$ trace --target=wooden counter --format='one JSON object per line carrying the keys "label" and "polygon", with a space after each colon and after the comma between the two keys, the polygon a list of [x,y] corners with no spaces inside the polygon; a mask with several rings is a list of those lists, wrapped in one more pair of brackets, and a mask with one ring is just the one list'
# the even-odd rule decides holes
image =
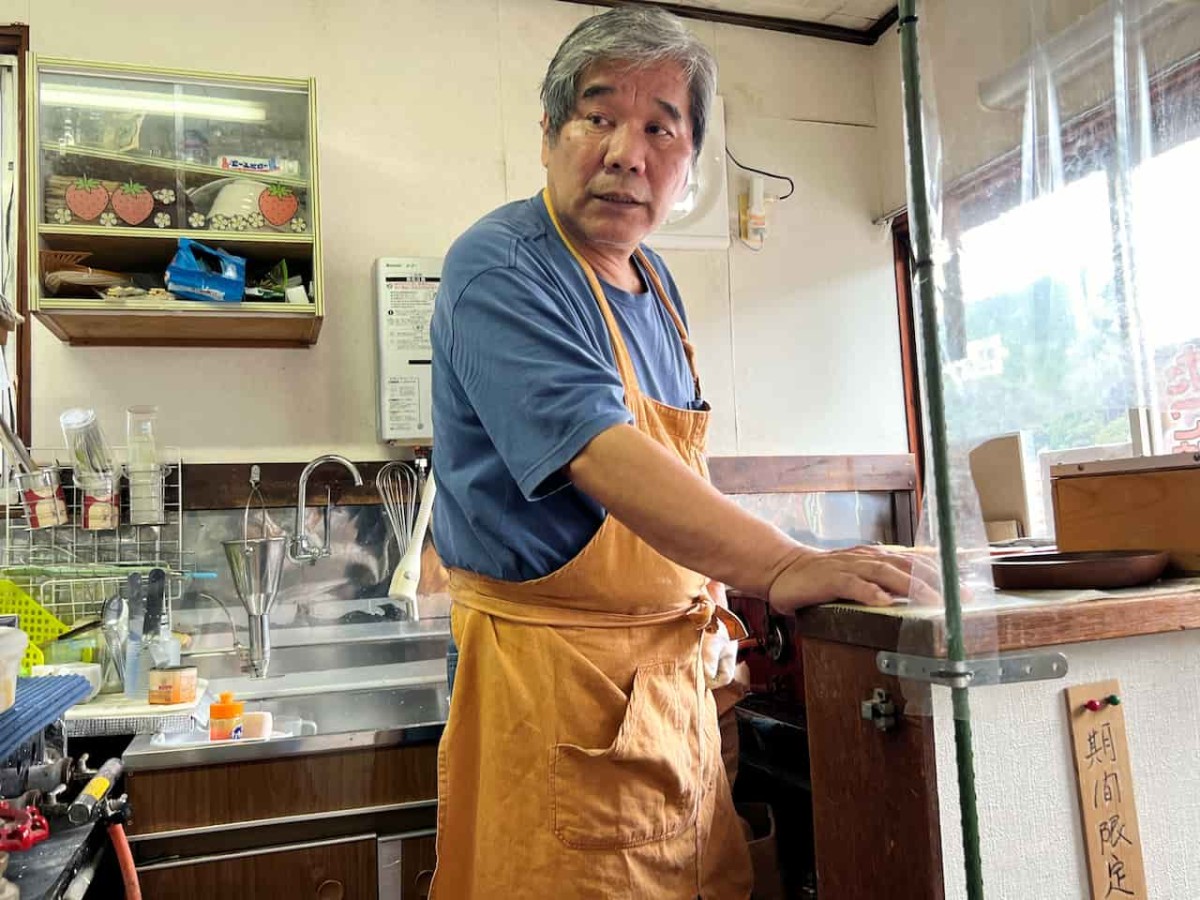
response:
{"label": "wooden counter", "polygon": [[[1002,595],[999,604],[976,610],[965,608],[964,629],[968,652],[1006,652],[1058,645],[1200,629],[1200,586],[1179,593],[1126,593],[1109,599],[1006,602]],[[904,607],[872,608],[843,603],[805,609],[797,614],[797,632],[804,637],[879,649],[933,656],[946,656],[946,636],[943,615]],[[1062,592],[1066,598],[1073,592]]]}
{"label": "wooden counter", "polygon": [[[796,628],[802,659],[818,887],[822,894],[844,900],[876,900],[880,897],[944,899],[935,727],[929,712],[932,687],[899,680],[878,670],[876,656],[880,650],[941,657],[946,653],[944,620],[941,612],[900,607],[878,609],[838,604],[804,610],[797,615]],[[1179,593],[1131,592],[1112,599],[1083,600],[1025,599],[1002,595],[993,607],[969,610],[964,620],[968,651],[977,655],[1200,629],[1200,586],[1175,586]],[[862,717],[861,704],[881,688],[896,705],[895,726],[883,731]]]}

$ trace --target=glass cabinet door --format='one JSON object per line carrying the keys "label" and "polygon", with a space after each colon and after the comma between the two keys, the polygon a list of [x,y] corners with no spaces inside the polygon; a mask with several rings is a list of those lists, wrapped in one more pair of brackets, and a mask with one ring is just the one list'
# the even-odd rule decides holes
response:
{"label": "glass cabinet door", "polygon": [[85,71],[68,67],[40,68],[37,94],[41,181],[39,223],[53,226],[206,230],[210,231],[303,234],[312,225],[308,210],[310,97],[306,87],[181,77]]}

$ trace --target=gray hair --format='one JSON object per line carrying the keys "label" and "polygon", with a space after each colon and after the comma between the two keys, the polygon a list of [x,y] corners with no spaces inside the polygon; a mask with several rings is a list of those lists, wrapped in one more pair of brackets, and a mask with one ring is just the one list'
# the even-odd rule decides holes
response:
{"label": "gray hair", "polygon": [[678,64],[683,70],[689,86],[690,110],[694,157],[699,155],[706,132],[709,112],[716,86],[717,66],[711,51],[687,30],[679,18],[661,9],[637,6],[622,6],[584,20],[564,40],[551,61],[541,86],[541,97],[551,139],[555,139],[575,110],[579,78],[588,67],[598,63],[620,61],[639,67],[670,61]]}

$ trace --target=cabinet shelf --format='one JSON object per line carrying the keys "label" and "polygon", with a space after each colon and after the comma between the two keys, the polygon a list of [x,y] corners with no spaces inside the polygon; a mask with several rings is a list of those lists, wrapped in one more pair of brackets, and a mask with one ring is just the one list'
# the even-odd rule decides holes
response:
{"label": "cabinet shelf", "polygon": [[[157,241],[167,240],[173,243],[180,238],[191,238],[202,242],[207,241],[218,242],[227,249],[230,242],[248,244],[292,244],[311,245],[315,237],[309,232],[223,231],[204,229],[146,228],[138,227],[55,225],[45,224],[38,226],[38,235],[54,240],[66,238],[97,239],[104,241]],[[56,245],[53,249],[68,249]]]}
{"label": "cabinet shelf", "polygon": [[308,188],[309,179],[280,173],[246,171],[225,169],[215,166],[167,159],[160,157],[148,157],[85,147],[73,146],[64,147],[50,142],[42,142],[41,149],[44,154],[58,154],[98,160],[134,169],[149,169],[157,171],[183,172],[209,177],[213,179],[240,178],[271,183],[278,183],[290,186]]}
{"label": "cabinet shelf", "polygon": [[277,303],[239,303],[223,304],[183,301],[166,303],[42,298],[35,316],[57,337],[73,346],[251,347],[306,347],[316,343],[323,321],[311,306]]}
{"label": "cabinet shelf", "polygon": [[[78,251],[90,254],[80,265],[121,272],[164,272],[177,250],[179,237],[188,237],[208,246],[215,246],[239,256],[272,263],[280,259],[306,263],[313,257],[315,239],[311,234],[228,232],[198,230],[83,227],[69,226],[40,226],[37,231],[41,248],[53,251]],[[34,286],[41,294],[40,283]]]}

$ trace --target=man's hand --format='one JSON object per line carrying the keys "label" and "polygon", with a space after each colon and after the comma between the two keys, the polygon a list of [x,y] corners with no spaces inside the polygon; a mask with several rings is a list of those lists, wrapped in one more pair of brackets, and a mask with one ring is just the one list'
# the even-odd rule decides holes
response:
{"label": "man's hand", "polygon": [[827,551],[798,550],[770,586],[768,600],[777,611],[788,613],[801,607],[839,600],[852,601],[872,606],[887,606],[902,598],[911,597],[915,602],[929,604],[940,603],[937,593],[922,579],[913,577],[914,556],[869,547],[857,547],[845,550]]}

